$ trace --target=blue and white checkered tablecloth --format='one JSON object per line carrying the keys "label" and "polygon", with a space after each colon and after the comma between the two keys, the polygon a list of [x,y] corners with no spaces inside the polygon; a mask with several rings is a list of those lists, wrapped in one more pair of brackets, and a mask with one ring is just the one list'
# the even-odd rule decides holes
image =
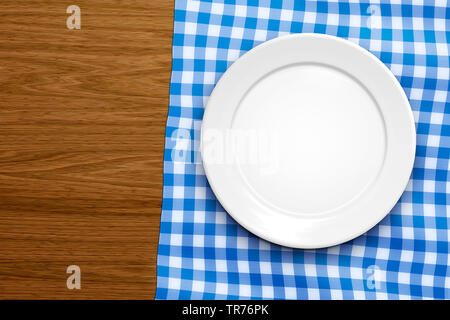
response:
{"label": "blue and white checkered tablecloth", "polygon": [[[450,126],[449,80],[450,6],[446,1],[338,1],[224,1],[176,0],[174,16],[173,59],[164,161],[164,187],[157,269],[157,299],[387,299],[450,298],[449,238],[450,222],[449,216],[450,192],[449,178]],[[199,136],[204,107],[215,84],[228,67],[242,54],[265,41],[285,34],[306,32],[323,33],[349,39],[370,51],[389,67],[401,84],[409,99],[416,122],[417,146],[415,163],[411,179],[404,194],[388,216],[367,233],[345,244],[321,250],[298,250],[271,244],[251,234],[235,222],[219,204],[209,186],[198,155]]]}

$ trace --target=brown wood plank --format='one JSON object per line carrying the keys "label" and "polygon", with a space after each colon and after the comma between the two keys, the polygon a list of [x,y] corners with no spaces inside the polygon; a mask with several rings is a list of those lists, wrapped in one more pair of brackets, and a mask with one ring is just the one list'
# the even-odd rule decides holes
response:
{"label": "brown wood plank", "polygon": [[[149,299],[154,297],[156,280],[156,261],[162,194],[162,172],[165,124],[168,106],[173,22],[173,1],[149,0],[80,0],[72,1],[50,0],[0,0],[0,298],[17,299],[25,298],[128,299],[138,298]],[[81,267],[81,290],[68,290],[66,286],[66,267],[72,263]],[[78,5],[81,9],[81,30],[69,30],[66,26],[68,5]]]}

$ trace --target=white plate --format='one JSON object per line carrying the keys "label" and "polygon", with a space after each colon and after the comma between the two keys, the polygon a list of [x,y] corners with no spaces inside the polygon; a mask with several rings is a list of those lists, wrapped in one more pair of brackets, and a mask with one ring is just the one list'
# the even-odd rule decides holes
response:
{"label": "white plate", "polygon": [[339,244],[359,236],[377,224],[393,207],[406,187],[413,165],[415,149],[415,130],[413,116],[403,89],[388,68],[372,54],[352,42],[335,37],[315,34],[302,34],[282,37],[267,42],[246,53],[229,68],[217,84],[210,97],[204,114],[201,136],[201,151],[205,172],[213,191],[224,208],[236,221],[251,232],[269,241],[286,246],[300,248],[319,248]]}

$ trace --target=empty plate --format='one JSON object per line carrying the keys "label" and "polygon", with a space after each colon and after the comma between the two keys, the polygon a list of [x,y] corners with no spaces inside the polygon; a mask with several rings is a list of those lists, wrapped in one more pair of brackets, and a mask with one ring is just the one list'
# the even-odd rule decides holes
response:
{"label": "empty plate", "polygon": [[413,116],[403,89],[388,68],[372,54],[352,42],[331,36],[315,34],[300,34],[277,38],[258,46],[238,59],[223,75],[210,96],[204,115],[201,136],[201,154],[206,175],[214,193],[227,212],[246,229],[266,240],[285,246],[300,248],[319,248],[339,244],[359,236],[374,226],[392,209],[406,187],[413,165],[415,149],[415,130]]}

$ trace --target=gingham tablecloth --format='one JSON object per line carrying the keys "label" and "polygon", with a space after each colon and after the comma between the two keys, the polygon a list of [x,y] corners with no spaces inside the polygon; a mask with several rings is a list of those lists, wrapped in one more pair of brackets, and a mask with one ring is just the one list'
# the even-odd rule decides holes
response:
{"label": "gingham tablecloth", "polygon": [[[279,1],[216,1],[176,0],[174,16],[173,59],[164,161],[164,187],[157,269],[157,299],[373,299],[450,298],[449,237],[449,196],[450,108],[448,95],[449,85],[450,4],[445,1],[428,2],[416,1],[327,2]],[[321,250],[296,250],[272,244],[252,235],[234,221],[219,204],[209,186],[198,154],[199,136],[204,107],[217,80],[240,55],[265,41],[285,34],[306,32],[323,33],[349,39],[370,51],[389,67],[401,84],[409,99],[416,123],[417,135],[416,159],[411,179],[404,194],[388,216],[367,233],[345,244]]]}

